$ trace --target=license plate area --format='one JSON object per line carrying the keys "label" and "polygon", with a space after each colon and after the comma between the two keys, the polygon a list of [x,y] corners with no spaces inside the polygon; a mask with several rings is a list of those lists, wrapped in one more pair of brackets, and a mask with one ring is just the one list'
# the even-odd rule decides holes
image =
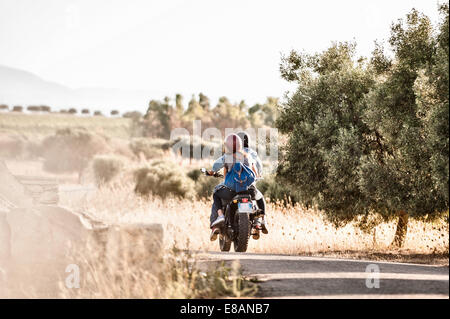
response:
{"label": "license plate area", "polygon": [[251,213],[252,211],[252,203],[248,202],[246,203],[238,203],[238,212],[241,213]]}

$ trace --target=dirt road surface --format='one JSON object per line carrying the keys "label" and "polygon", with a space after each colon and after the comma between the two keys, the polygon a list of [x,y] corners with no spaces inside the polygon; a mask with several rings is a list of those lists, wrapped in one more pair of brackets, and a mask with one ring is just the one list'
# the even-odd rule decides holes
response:
{"label": "dirt road surface", "polygon": [[[210,252],[199,257],[212,262],[226,261],[227,263],[237,259],[241,265],[244,275],[257,278],[259,282],[259,291],[256,297],[265,298],[400,298],[449,298],[449,266],[438,266],[385,262],[309,257],[244,253],[231,253]],[[373,271],[379,269],[379,274]],[[378,278],[379,288],[376,288]]]}

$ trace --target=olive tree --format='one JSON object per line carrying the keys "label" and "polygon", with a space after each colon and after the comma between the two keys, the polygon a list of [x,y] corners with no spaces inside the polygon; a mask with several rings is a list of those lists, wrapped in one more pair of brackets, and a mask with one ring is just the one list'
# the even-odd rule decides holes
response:
{"label": "olive tree", "polygon": [[[289,137],[278,170],[278,177],[284,179],[298,190],[301,203],[315,205],[326,213],[329,219],[338,226],[356,220],[368,231],[377,221],[398,218],[397,229],[393,243],[397,246],[402,246],[407,230],[408,218],[434,219],[448,211],[448,33],[448,4],[440,7],[443,18],[436,37],[430,19],[415,10],[411,11],[405,19],[392,24],[389,44],[392,50],[392,56],[387,55],[381,45],[377,45],[370,61],[355,58],[355,45],[347,43],[336,44],[320,54],[311,55],[294,52],[283,58],[280,68],[281,74],[286,80],[298,82],[297,90],[281,107],[277,127]],[[374,221],[373,215],[381,217]]]}
{"label": "olive tree", "polygon": [[365,137],[370,134],[370,130],[363,120],[364,111],[367,107],[365,96],[374,85],[374,79],[367,61],[355,58],[355,43],[335,43],[327,50],[320,54],[310,55],[303,53],[292,52],[288,57],[283,58],[281,73],[286,80],[299,82],[297,90],[279,109],[279,116],[276,122],[278,129],[289,137],[286,145],[282,151],[277,173],[279,178],[285,180],[298,190],[300,202],[307,205],[316,205],[338,226],[353,220],[356,214],[367,214],[369,210],[369,199],[361,192],[358,181],[358,171],[361,156],[370,154],[370,146]]}
{"label": "olive tree", "polygon": [[[389,43],[394,54],[394,58],[388,58],[380,47],[375,53],[372,60],[377,76],[377,84],[367,98],[370,107],[365,111],[364,118],[371,131],[371,137],[377,141],[375,148],[369,155],[362,157],[359,172],[359,188],[372,202],[372,209],[386,216],[399,216],[394,242],[395,246],[402,246],[405,238],[409,217],[432,220],[448,209],[448,20],[448,6],[440,9],[444,14],[447,7],[446,20],[442,26],[438,38],[434,37],[432,24],[426,16],[415,10],[410,11],[405,20],[400,20],[392,25]],[[441,83],[445,80],[446,71],[446,84]]]}

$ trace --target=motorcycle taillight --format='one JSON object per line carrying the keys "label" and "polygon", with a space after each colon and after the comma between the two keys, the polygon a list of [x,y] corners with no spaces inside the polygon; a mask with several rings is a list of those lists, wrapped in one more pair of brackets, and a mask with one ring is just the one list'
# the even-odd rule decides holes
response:
{"label": "motorcycle taillight", "polygon": [[249,202],[248,201],[248,198],[242,198],[242,202],[245,203]]}

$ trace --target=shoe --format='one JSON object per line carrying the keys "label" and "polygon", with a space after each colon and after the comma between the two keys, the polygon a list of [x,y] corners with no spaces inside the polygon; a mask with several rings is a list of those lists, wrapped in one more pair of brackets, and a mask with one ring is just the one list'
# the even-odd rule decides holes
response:
{"label": "shoe", "polygon": [[212,230],[210,237],[211,242],[212,241],[215,241],[220,232],[219,228],[215,227]]}
{"label": "shoe", "polygon": [[261,222],[261,229],[263,234],[268,234],[268,230],[266,226],[266,223],[264,219],[262,219]]}
{"label": "shoe", "polygon": [[258,217],[255,221],[254,219],[253,228],[258,231],[262,230],[261,221],[260,217],[259,219]]}
{"label": "shoe", "polygon": [[256,229],[255,228],[252,234],[252,238],[255,240],[258,240],[260,237],[260,231]]}
{"label": "shoe", "polygon": [[226,221],[225,220],[225,219],[223,215],[219,216],[211,225],[211,227],[213,227]]}

